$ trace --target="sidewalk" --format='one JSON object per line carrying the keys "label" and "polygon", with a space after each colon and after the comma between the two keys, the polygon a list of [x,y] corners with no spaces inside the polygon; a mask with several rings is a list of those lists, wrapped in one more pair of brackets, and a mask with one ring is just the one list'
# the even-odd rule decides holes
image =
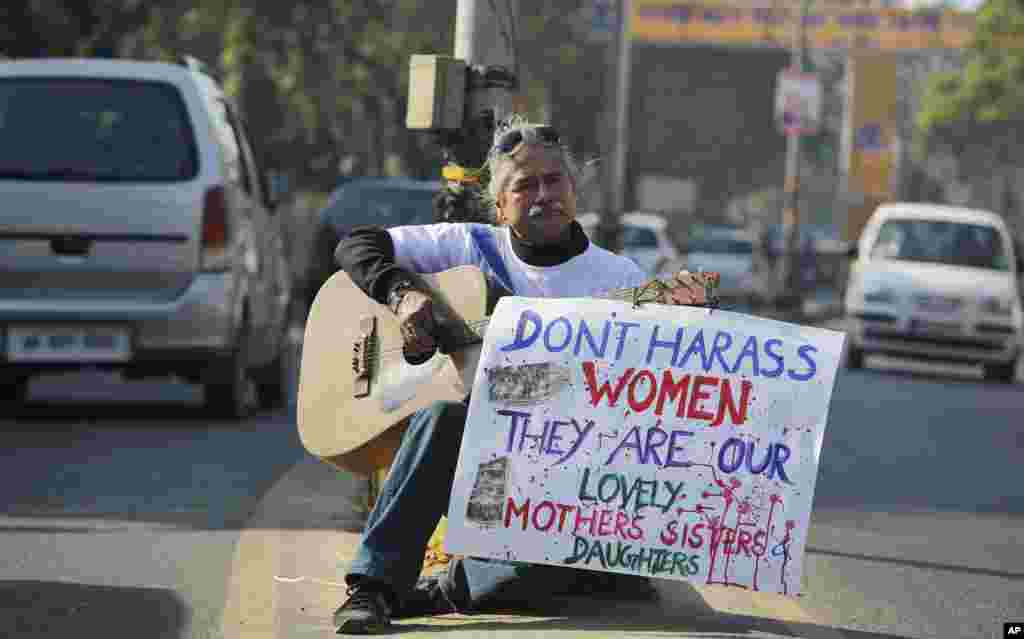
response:
{"label": "sidewalk", "polygon": [[[360,506],[365,501],[365,483],[338,471],[309,456],[292,468],[266,493],[239,535],[228,583],[221,628],[224,639],[276,639],[333,636],[331,613],[345,599],[344,568],[355,552],[363,515]],[[578,599],[555,602],[542,613],[515,615],[458,615],[397,621],[395,631],[408,638],[440,631],[459,632],[460,639],[473,639],[511,633],[540,637],[650,636],[703,637],[806,637],[834,639],[846,636],[843,632],[819,623],[801,605],[799,599],[717,586],[692,587],[687,583],[655,580],[662,597],[658,603],[618,603]]]}

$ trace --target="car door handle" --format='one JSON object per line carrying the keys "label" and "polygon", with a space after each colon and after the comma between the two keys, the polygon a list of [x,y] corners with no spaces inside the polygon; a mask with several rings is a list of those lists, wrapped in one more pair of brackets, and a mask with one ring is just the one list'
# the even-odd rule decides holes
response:
{"label": "car door handle", "polygon": [[79,236],[63,236],[65,237],[54,238],[50,240],[50,245],[51,249],[55,254],[67,256],[85,256],[90,252],[93,242],[90,238]]}

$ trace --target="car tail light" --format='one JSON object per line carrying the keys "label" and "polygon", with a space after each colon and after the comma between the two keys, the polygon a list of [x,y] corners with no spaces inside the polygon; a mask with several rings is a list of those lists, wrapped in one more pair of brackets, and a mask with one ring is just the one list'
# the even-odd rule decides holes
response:
{"label": "car tail light", "polygon": [[209,188],[204,195],[202,220],[201,251],[201,270],[206,271],[222,271],[227,269],[229,264],[228,253],[228,207],[225,189],[222,185]]}

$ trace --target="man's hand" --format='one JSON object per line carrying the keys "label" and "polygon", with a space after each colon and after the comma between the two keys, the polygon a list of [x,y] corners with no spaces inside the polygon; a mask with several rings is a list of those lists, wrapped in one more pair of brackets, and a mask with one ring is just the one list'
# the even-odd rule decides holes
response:
{"label": "man's hand", "polygon": [[406,350],[410,354],[423,354],[433,352],[437,347],[434,337],[435,325],[431,298],[425,293],[415,290],[405,292],[397,309],[397,315]]}
{"label": "man's hand", "polygon": [[708,304],[712,301],[714,288],[718,286],[720,279],[720,274],[716,272],[709,272],[693,273],[685,270],[681,270],[665,283],[671,288],[667,293],[668,298],[667,303],[671,304],[700,306]]}

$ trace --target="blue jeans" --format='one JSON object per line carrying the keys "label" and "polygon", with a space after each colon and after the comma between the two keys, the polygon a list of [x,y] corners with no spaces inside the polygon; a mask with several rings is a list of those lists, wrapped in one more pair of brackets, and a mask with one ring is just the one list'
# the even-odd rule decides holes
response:
{"label": "blue jeans", "polygon": [[[363,577],[387,584],[399,600],[414,586],[420,573],[427,544],[441,518],[447,511],[468,409],[467,402],[438,402],[413,415],[365,528],[362,540],[346,579],[350,586]],[[471,608],[493,597],[534,598],[566,591],[580,572],[576,569],[526,564],[496,560],[466,558],[462,563]]]}

